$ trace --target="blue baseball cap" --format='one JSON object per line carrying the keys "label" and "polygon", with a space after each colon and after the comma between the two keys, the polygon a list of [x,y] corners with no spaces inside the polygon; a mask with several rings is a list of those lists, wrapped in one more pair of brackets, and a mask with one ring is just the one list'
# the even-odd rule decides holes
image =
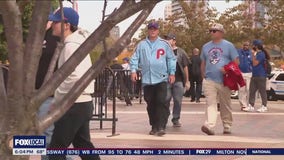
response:
{"label": "blue baseball cap", "polygon": [[157,29],[159,29],[159,24],[156,22],[150,22],[148,25],[148,29],[152,28]]}
{"label": "blue baseball cap", "polygon": [[[72,8],[68,7],[63,7],[64,19],[65,22],[69,23],[73,26],[78,26],[79,20],[79,16],[77,12]],[[61,13],[60,9],[56,11],[56,13],[49,15],[49,21],[58,22],[62,21],[61,20]]]}
{"label": "blue baseball cap", "polygon": [[262,46],[263,44],[264,43],[260,40],[258,39],[254,39],[256,40],[253,40],[252,44],[255,46]]}

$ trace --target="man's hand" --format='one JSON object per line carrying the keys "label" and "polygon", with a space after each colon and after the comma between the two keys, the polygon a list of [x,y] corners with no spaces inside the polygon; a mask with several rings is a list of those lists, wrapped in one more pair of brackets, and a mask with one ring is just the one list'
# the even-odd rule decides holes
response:
{"label": "man's hand", "polygon": [[169,75],[169,83],[172,84],[175,82],[175,75]]}
{"label": "man's hand", "polygon": [[223,66],[221,69],[220,69],[223,74],[226,74],[226,72]]}
{"label": "man's hand", "polygon": [[131,80],[134,82],[138,81],[137,80],[137,74],[138,73],[135,72],[131,73]]}
{"label": "man's hand", "polygon": [[185,86],[186,91],[188,91],[190,88],[190,82],[188,81],[186,81]]}

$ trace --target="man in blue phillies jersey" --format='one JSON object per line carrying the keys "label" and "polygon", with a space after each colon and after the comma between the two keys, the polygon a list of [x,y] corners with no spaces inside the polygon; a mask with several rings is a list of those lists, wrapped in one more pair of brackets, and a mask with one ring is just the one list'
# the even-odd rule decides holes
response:
{"label": "man in blue phillies jersey", "polygon": [[146,39],[141,41],[138,45],[135,52],[131,58],[130,62],[131,76],[132,81],[137,81],[137,76],[136,72],[139,66],[142,73],[142,84],[144,91],[144,98],[147,104],[147,110],[150,124],[152,128],[149,134],[161,136],[165,134],[165,129],[167,122],[168,117],[170,113],[169,109],[166,103],[167,89],[167,82],[173,84],[175,80],[176,63],[176,59],[172,50],[168,42],[164,40],[159,37],[159,24],[156,22],[150,22],[148,25],[148,35]]}
{"label": "man in blue phillies jersey", "polygon": [[245,79],[246,85],[246,86],[239,88],[239,101],[241,106],[241,110],[243,110],[247,108],[248,106],[248,92],[249,88],[250,80],[252,76],[252,53],[249,48],[249,42],[244,42],[243,44],[243,48],[239,50],[238,50],[240,65],[239,63],[239,67],[242,73],[243,78]]}
{"label": "man in blue phillies jersey", "polygon": [[238,62],[238,54],[236,49],[232,43],[224,39],[223,38],[225,30],[221,24],[216,23],[209,29],[212,41],[205,44],[202,49],[201,58],[201,71],[203,79],[204,92],[206,97],[207,108],[206,113],[207,119],[201,129],[205,133],[209,135],[215,135],[214,128],[216,124],[218,112],[217,109],[217,98],[219,99],[220,107],[220,114],[224,129],[223,132],[225,134],[230,134],[231,132],[232,121],[233,121],[232,115],[231,100],[230,96],[231,92],[229,88],[223,85],[223,75],[225,72],[223,67],[227,64],[232,61]]}

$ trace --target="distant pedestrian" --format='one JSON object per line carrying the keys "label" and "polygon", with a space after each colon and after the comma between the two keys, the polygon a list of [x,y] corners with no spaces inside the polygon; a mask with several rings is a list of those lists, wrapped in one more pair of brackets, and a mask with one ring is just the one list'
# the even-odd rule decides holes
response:
{"label": "distant pedestrian", "polygon": [[[124,99],[127,106],[131,106],[132,104],[132,103],[129,96],[129,91],[127,86],[127,82],[125,80],[127,73],[125,73],[124,68],[121,64],[118,63],[118,58],[116,58],[113,60],[113,64],[110,67],[114,73],[114,74],[116,77],[116,82],[113,83],[116,83],[116,89],[121,89],[119,90],[121,94],[119,95],[118,96],[119,99]],[[112,79],[113,78],[109,79],[108,87],[109,89],[112,83]]]}
{"label": "distant pedestrian", "polygon": [[238,96],[241,107],[241,110],[247,110],[248,108],[248,94],[250,83],[250,82],[252,75],[252,53],[249,47],[250,43],[248,42],[244,42],[243,47],[243,48],[238,51],[239,55],[239,59],[240,63],[239,62],[239,67],[242,73],[242,75],[246,83],[246,86],[242,87],[239,88],[239,92]]}
{"label": "distant pedestrian", "polygon": [[176,36],[173,34],[167,34],[166,38],[170,44],[177,59],[176,69],[175,76],[175,82],[172,84],[168,84],[167,97],[168,106],[170,107],[170,102],[172,98],[174,103],[173,106],[172,117],[171,121],[172,121],[174,127],[181,127],[180,116],[182,105],[182,100],[184,93],[185,90],[189,90],[190,84],[188,78],[189,80],[188,71],[188,62],[189,60],[186,53],[182,48],[178,47],[177,48],[176,41],[177,43]]}
{"label": "distant pedestrian", "polygon": [[167,121],[169,114],[169,109],[166,103],[167,89],[167,83],[173,84],[175,80],[176,63],[176,59],[172,50],[168,42],[164,40],[159,37],[159,24],[156,22],[150,22],[148,25],[148,35],[145,40],[142,40],[138,45],[130,61],[131,74],[131,78],[134,82],[138,79],[137,72],[138,66],[141,67],[142,77],[142,84],[144,91],[144,98],[147,104],[147,109],[150,125],[153,127],[149,133],[151,135],[156,135],[161,136],[165,134],[165,129]]}
{"label": "distant pedestrian", "polygon": [[[50,148],[65,149],[72,143],[75,148],[87,148],[91,149],[95,147],[94,146],[91,141],[89,123],[92,117],[94,108],[91,95],[94,91],[94,84],[90,83],[80,96],[76,100],[75,102],[70,108],[60,119],[55,122],[54,126],[55,126],[51,141]],[[79,15],[75,10],[71,8],[63,7],[64,19],[64,46],[58,60],[58,67],[61,67],[69,58],[80,46],[88,37],[88,32],[78,28]],[[90,57],[88,54],[86,57],[75,69],[60,85],[56,90],[54,95],[55,103],[63,98],[90,67],[92,66]],[[49,17],[49,21],[53,21],[52,27],[54,36],[61,37],[61,23],[62,19],[60,10]],[[98,160],[100,159],[99,155],[80,155],[81,159],[86,160]],[[67,156],[63,155],[50,155],[49,158],[51,160],[65,160]]]}
{"label": "distant pedestrian", "polygon": [[244,111],[254,111],[255,99],[256,95],[256,91],[259,91],[261,97],[262,103],[261,107],[256,111],[261,112],[266,112],[268,111],[267,104],[266,82],[267,78],[266,80],[267,74],[265,68],[265,61],[269,61],[270,57],[268,53],[264,48],[263,46],[263,42],[260,40],[254,40],[252,44],[253,44],[252,53],[252,62],[253,66],[252,71],[252,76],[250,84],[249,93],[249,107]]}
{"label": "distant pedestrian", "polygon": [[122,66],[124,70],[130,70],[129,59],[130,58],[127,57],[123,58],[123,62]]}
{"label": "distant pedestrian", "polygon": [[222,24],[214,23],[209,30],[212,40],[204,45],[202,49],[201,58],[201,69],[203,80],[203,85],[206,98],[206,102],[207,106],[206,114],[207,118],[204,124],[201,128],[203,132],[209,135],[215,135],[214,128],[216,124],[218,114],[217,107],[217,98],[219,99],[220,107],[220,114],[224,129],[223,132],[225,134],[230,134],[233,120],[232,114],[231,101],[231,92],[229,88],[224,86],[223,82],[224,66],[230,62],[234,61],[238,63],[238,54],[236,49],[232,43],[224,39],[223,38],[225,31]]}
{"label": "distant pedestrian", "polygon": [[190,86],[191,98],[191,102],[193,102],[200,103],[200,99],[202,90],[202,84],[201,67],[200,69],[201,64],[201,60],[199,52],[200,52],[198,48],[194,48],[196,49],[193,49],[193,54],[191,58],[191,62],[190,77]]}

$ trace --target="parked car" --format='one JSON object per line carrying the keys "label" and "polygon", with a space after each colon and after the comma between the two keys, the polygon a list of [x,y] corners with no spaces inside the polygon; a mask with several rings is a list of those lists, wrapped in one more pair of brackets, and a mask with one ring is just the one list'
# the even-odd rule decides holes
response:
{"label": "parked car", "polygon": [[[272,71],[271,75],[268,76],[267,84],[266,85],[267,93],[267,97],[269,101],[275,101],[279,99],[284,99],[284,71],[280,69],[276,69]],[[231,98],[236,99],[238,99],[238,91],[232,91],[231,96]]]}
{"label": "parked car", "polygon": [[271,76],[268,81],[267,86],[267,92],[268,100],[272,100],[275,101],[279,99],[284,99],[284,71],[282,70],[276,70],[272,72]]}

